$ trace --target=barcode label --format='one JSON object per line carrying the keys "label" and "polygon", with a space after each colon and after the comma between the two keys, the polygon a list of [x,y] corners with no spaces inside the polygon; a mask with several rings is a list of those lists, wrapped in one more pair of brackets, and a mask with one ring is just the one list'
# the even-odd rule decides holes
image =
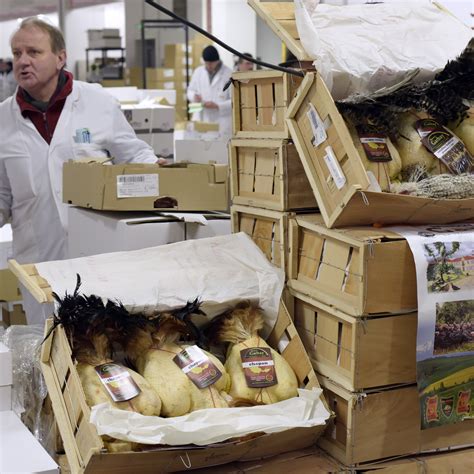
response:
{"label": "barcode label", "polygon": [[155,197],[159,196],[159,174],[144,174],[140,175],[136,174],[132,174],[128,175],[117,175],[117,198],[140,197]]}
{"label": "barcode label", "polygon": [[327,134],[323,123],[318,113],[313,104],[309,103],[309,109],[307,113],[311,126],[314,138],[313,141],[313,146],[317,147],[327,139]]}
{"label": "barcode label", "polygon": [[329,146],[325,148],[326,154],[324,158],[327,166],[336,186],[338,190],[342,189],[346,182],[346,178],[334,153],[333,148]]}

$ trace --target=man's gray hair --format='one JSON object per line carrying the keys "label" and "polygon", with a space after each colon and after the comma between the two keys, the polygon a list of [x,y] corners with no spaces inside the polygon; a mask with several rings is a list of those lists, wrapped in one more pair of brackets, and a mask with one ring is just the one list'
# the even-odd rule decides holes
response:
{"label": "man's gray hair", "polygon": [[63,50],[65,50],[65,43],[64,38],[62,32],[58,28],[51,24],[37,17],[28,17],[21,22],[18,30],[25,29],[29,27],[35,27],[40,29],[49,35],[50,39],[51,49],[53,53],[57,54]]}

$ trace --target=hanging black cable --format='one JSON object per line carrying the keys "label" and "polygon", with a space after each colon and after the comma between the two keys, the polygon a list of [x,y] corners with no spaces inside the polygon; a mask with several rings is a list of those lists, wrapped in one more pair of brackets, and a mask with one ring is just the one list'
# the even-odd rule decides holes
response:
{"label": "hanging black cable", "polygon": [[267,68],[276,70],[301,77],[304,77],[304,73],[293,69],[271,64],[246,56],[229,46],[225,43],[193,23],[177,15],[173,12],[160,5],[156,2],[152,0],[145,0],[145,3],[173,18],[181,22],[200,33],[230,52],[235,55],[246,60]]}

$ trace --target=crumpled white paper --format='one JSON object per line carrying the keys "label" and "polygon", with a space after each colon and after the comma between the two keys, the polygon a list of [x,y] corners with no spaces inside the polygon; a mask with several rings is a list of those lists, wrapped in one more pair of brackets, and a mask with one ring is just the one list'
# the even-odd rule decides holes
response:
{"label": "crumpled white paper", "polygon": [[265,326],[262,336],[267,337],[274,325],[278,314],[279,303],[284,283],[284,272],[270,263],[263,253],[245,233],[234,234],[181,242],[133,251],[111,253],[60,261],[46,262],[36,264],[39,274],[48,281],[53,291],[62,297],[67,292],[72,294],[76,285],[76,274],[80,274],[82,281],[81,292],[86,295],[93,294],[122,302],[126,307],[138,310],[154,307],[163,310],[179,307],[198,297],[203,301],[202,309],[210,319],[244,298],[258,303],[265,312]]}
{"label": "crumpled white paper", "polygon": [[320,399],[322,389],[315,389],[311,390],[299,389],[299,396],[273,404],[252,407],[238,408],[216,408],[199,410],[180,417],[166,418],[142,415],[137,413],[113,408],[107,403],[94,406],[91,412],[90,422],[96,426],[99,435],[107,435],[121,440],[146,444],[187,445],[187,444],[204,445],[224,441],[230,438],[243,436],[255,432],[276,433],[292,428],[324,425],[330,414]]}
{"label": "crumpled white paper", "polygon": [[356,92],[364,94],[398,83],[407,73],[419,68],[420,72],[415,80],[422,81],[432,79],[437,72],[464,50],[472,36],[470,28],[448,12],[427,0],[421,1],[394,1],[377,4],[360,4],[340,6],[325,4],[319,4],[319,0],[295,0],[295,15],[299,36],[306,53],[316,60],[314,64],[336,100],[342,99]]}

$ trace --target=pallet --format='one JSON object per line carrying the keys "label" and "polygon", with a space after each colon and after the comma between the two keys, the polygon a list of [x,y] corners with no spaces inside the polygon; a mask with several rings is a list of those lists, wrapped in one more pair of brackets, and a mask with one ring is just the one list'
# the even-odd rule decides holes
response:
{"label": "pallet", "polygon": [[248,0],[248,4],[252,7],[259,16],[282,41],[298,60],[309,61],[314,60],[305,51],[300,41],[295,18],[295,12],[294,3],[289,1],[277,2],[269,2],[257,0]]}
{"label": "pallet", "polygon": [[416,349],[417,313],[380,317],[356,318],[321,303],[317,303],[303,295],[292,291],[293,301],[293,320],[316,371],[330,378],[347,390],[356,391],[398,384],[416,383]]}
{"label": "pallet", "polygon": [[233,124],[233,133],[235,138],[260,138],[285,139],[289,138],[289,131],[285,118],[288,107],[302,81],[301,77],[277,71],[262,70],[250,72],[237,72],[232,75],[233,89],[233,104],[232,108]]}
{"label": "pallet", "polygon": [[286,140],[256,139],[232,139],[230,146],[231,176],[231,195],[233,204],[258,207],[280,211],[284,211],[300,209],[316,208],[317,204],[294,145]]}
{"label": "pallet", "polygon": [[423,430],[420,429],[420,405],[416,385],[380,391],[352,392],[346,390],[322,375],[318,375],[321,384],[330,407],[337,415],[317,444],[346,466],[355,467],[380,459],[413,454],[438,449],[444,449],[469,446],[474,446],[474,420],[466,420],[461,423]]}
{"label": "pallet", "polygon": [[[222,464],[238,460],[249,460],[261,458],[283,452],[305,448],[314,444],[324,430],[325,426],[291,429],[278,433],[259,435],[242,440],[219,443],[207,447],[189,446],[157,446],[152,450],[137,452],[107,453],[102,439],[93,425],[89,423],[90,409],[87,404],[68,340],[62,327],[58,326],[42,346],[41,359],[41,367],[52,403],[53,410],[67,457],[67,463],[72,474],[134,474],[138,472],[149,474],[160,472],[175,472],[183,469],[205,467]],[[319,387],[315,372],[285,306],[281,304],[275,325],[267,341],[276,350],[283,356],[294,370],[301,387],[309,389]],[[52,289],[41,276],[34,265],[21,265],[11,260],[11,265],[16,271],[21,282],[32,291],[37,300],[46,302],[51,300]],[[49,332],[53,321],[49,319],[46,324],[45,335]]]}
{"label": "pallet", "polygon": [[328,229],[324,224],[321,215],[294,216],[289,222],[288,238],[290,249],[288,263],[288,285],[291,289],[307,296],[317,302],[321,302],[353,316],[369,315],[373,316],[391,313],[405,313],[413,311],[417,308],[416,275],[413,257],[406,240],[396,233],[385,230],[368,227],[337,229]]}
{"label": "pallet", "polygon": [[[352,140],[347,126],[322,78],[317,73],[307,73],[295,98],[289,106],[287,117],[287,121],[291,136],[296,146],[327,227],[343,227],[357,225],[384,224],[447,224],[472,219],[474,215],[474,199],[448,200],[440,200],[368,191],[370,183],[361,158]],[[310,118],[316,110],[327,132],[327,139],[314,147],[314,136]],[[333,163],[330,170],[326,162],[331,150],[337,162]]]}
{"label": "pallet", "polygon": [[287,265],[287,245],[288,213],[252,207],[233,205],[231,208],[231,223],[232,233],[243,232],[250,236],[255,243],[263,252],[270,262],[286,271]]}

